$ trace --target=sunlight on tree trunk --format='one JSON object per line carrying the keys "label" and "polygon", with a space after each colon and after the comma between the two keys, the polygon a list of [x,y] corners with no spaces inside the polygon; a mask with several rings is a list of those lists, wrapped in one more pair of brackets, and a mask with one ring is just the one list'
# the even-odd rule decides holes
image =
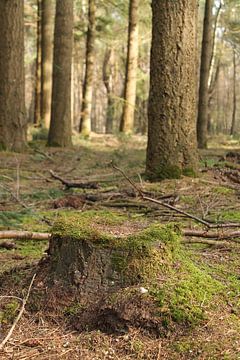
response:
{"label": "sunlight on tree trunk", "polygon": [[88,19],[89,22],[88,27],[86,47],[86,63],[85,76],[83,88],[82,110],[81,113],[80,125],[79,130],[84,135],[89,135],[91,132],[91,121],[92,101],[93,91],[94,69],[94,61],[95,55],[94,51],[95,41],[96,13],[95,15],[96,9],[95,0],[89,0],[89,4]]}
{"label": "sunlight on tree trunk", "polygon": [[194,175],[197,170],[196,127],[196,28],[195,21],[196,17],[197,5],[196,0],[189,0],[188,2],[181,0],[175,2],[153,0],[152,4],[153,16],[153,27],[151,57],[150,91],[148,117],[149,117],[148,139],[146,172],[148,177],[152,180],[168,178],[177,178],[183,173],[187,175]]}
{"label": "sunlight on tree trunk", "polygon": [[73,27],[73,0],[57,0],[56,5],[56,15],[55,22],[54,43],[53,72],[52,108],[51,109],[51,120],[48,141],[48,146],[59,146],[63,147],[71,145],[71,73],[72,53],[73,39],[72,35]]}
{"label": "sunlight on tree trunk", "polygon": [[126,70],[125,84],[124,97],[124,104],[123,113],[120,126],[120,131],[124,133],[129,134],[133,132],[134,128],[134,119],[136,96],[137,68],[138,64],[138,12],[139,0],[131,0],[129,8],[129,17],[128,40],[128,48]]}

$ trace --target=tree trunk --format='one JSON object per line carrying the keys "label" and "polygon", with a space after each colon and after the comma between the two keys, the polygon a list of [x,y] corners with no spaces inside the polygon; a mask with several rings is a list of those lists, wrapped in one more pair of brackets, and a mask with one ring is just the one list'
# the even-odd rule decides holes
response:
{"label": "tree trunk", "polygon": [[37,22],[37,31],[36,35],[37,39],[36,47],[37,53],[36,59],[35,80],[35,93],[34,114],[34,123],[37,127],[41,125],[41,24],[42,2],[43,1],[39,0],[37,2],[37,17],[38,15]]}
{"label": "tree trunk", "polygon": [[134,119],[136,96],[137,70],[138,62],[138,12],[139,0],[130,0],[129,11],[129,16],[128,39],[128,48],[126,69],[126,73],[124,95],[124,104],[123,113],[120,126],[120,131],[129,134],[133,132],[134,128]]}
{"label": "tree trunk", "polygon": [[174,178],[179,177],[181,173],[192,175],[197,171],[196,126],[196,58],[195,54],[196,50],[196,26],[195,21],[196,17],[197,5],[196,0],[163,1],[153,0],[152,4],[153,16],[153,27],[150,72],[150,89],[148,115],[148,139],[146,172],[148,177],[152,180],[167,178]]}
{"label": "tree trunk", "polygon": [[105,55],[103,65],[103,81],[106,89],[107,95],[107,101],[106,122],[106,131],[105,129],[106,134],[110,134],[113,132],[113,128],[114,110],[114,103],[115,105],[113,94],[113,84],[112,63],[112,58],[113,50],[111,49],[107,49]]}
{"label": "tree trunk", "polygon": [[52,82],[52,68],[53,46],[53,35],[54,21],[53,23],[54,13],[53,15],[54,5],[53,0],[42,0],[41,33],[41,48],[42,52],[41,71],[41,122],[43,126],[49,128],[50,124],[51,112],[51,104]]}
{"label": "tree trunk", "polygon": [[236,133],[236,116],[237,104],[236,87],[236,52],[234,48],[233,51],[233,104],[232,119],[230,135],[235,135]]}
{"label": "tree trunk", "polygon": [[51,120],[48,141],[48,146],[59,146],[63,147],[71,145],[71,74],[72,52],[73,38],[72,40],[73,24],[73,0],[57,0],[56,5],[55,31],[54,34],[53,81],[52,97],[51,116]]}
{"label": "tree trunk", "polygon": [[96,13],[96,9],[95,0],[89,0],[88,19],[89,23],[88,28],[86,46],[86,62],[85,77],[83,87],[83,91],[82,108],[81,113],[80,126],[79,131],[84,135],[89,135],[91,132],[91,122],[92,100],[93,87],[94,73],[94,61],[95,55],[94,51],[95,41]]}
{"label": "tree trunk", "polygon": [[207,148],[207,137],[208,115],[208,108],[209,86],[209,79],[211,63],[213,48],[212,44],[213,42],[213,20],[212,11],[214,0],[206,0],[205,7],[203,34],[202,44],[201,61],[200,75],[199,94],[198,113],[197,126],[197,132],[198,148]]}
{"label": "tree trunk", "polygon": [[25,91],[24,68],[24,7],[23,0],[13,0],[9,1],[0,1],[0,48],[1,52],[0,61],[0,143],[0,149],[6,149],[14,151],[22,151],[26,145],[26,131],[27,127],[25,105]]}

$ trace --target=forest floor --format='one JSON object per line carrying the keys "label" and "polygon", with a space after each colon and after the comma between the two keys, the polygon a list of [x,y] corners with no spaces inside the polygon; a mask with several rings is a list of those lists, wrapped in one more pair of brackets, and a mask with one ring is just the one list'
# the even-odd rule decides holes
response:
{"label": "forest floor", "polygon": [[[180,223],[182,227],[190,229],[204,228],[191,219],[171,210],[145,202],[135,194],[134,190],[126,179],[110,165],[111,161],[119,167],[145,191],[156,199],[164,197],[177,208],[213,222],[240,222],[240,144],[228,142],[212,145],[210,149],[202,152],[199,166],[202,170],[198,178],[183,177],[177,180],[167,180],[157,183],[150,183],[144,180],[146,139],[138,136],[126,138],[96,135],[90,140],[77,140],[74,147],[66,149],[46,148],[41,140],[33,143],[25,154],[0,153],[0,230],[25,230],[43,232],[51,232],[51,225],[60,214],[73,211],[112,209],[149,223],[154,222],[166,223],[171,222]],[[201,324],[194,327],[183,327],[175,333],[170,331],[161,338],[157,338],[138,329],[133,328],[124,335],[111,335],[96,331],[77,332],[55,319],[46,318],[44,313],[25,311],[12,336],[0,354],[0,359],[83,359],[87,360],[120,359],[150,359],[154,360],[167,359],[240,359],[240,244],[228,240],[209,244],[185,244],[185,249],[194,261],[226,286],[226,298],[218,300],[214,307],[206,310],[206,318]],[[11,286],[11,275],[15,280],[29,275],[48,247],[47,241],[25,240],[14,240],[15,249],[0,248],[0,296],[4,297],[16,294],[18,290]],[[19,309],[18,303],[9,300],[4,313],[0,311],[0,342],[4,337]],[[95,182],[99,185],[98,189],[66,189],[61,182],[51,176],[50,171],[69,181]],[[1,290],[1,284],[5,276],[10,280],[8,289]],[[131,231],[126,225],[121,231],[126,232]]]}

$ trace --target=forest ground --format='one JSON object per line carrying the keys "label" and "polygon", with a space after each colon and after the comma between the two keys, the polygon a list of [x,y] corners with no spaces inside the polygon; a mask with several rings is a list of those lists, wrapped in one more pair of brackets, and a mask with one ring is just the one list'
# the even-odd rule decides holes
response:
{"label": "forest ground", "polygon": [[[40,141],[33,142],[26,154],[0,153],[0,230],[12,229],[51,232],[50,224],[62,213],[72,211],[84,211],[88,209],[113,209],[149,223],[157,220],[161,223],[178,222],[185,228],[197,228],[202,227],[192,220],[165,208],[152,205],[135,196],[130,184],[116,171],[110,165],[111,160],[155,199],[170,194],[169,199],[180,209],[212,221],[240,222],[240,158],[235,154],[240,148],[239,143],[226,141],[211,144],[210,149],[201,153],[200,169],[204,169],[197,178],[183,177],[178,180],[166,180],[160,183],[148,183],[141,174],[144,172],[146,139],[138,136],[126,138],[96,135],[90,140],[76,140],[74,147],[66,149],[44,147],[44,142]],[[170,332],[160,339],[134,328],[128,333],[120,336],[107,334],[97,331],[79,333],[53,318],[46,318],[43,312],[25,312],[7,345],[0,355],[1,359],[90,359],[202,359],[240,359],[240,244],[227,241],[217,245],[197,244],[184,245],[191,258],[215,278],[225,285],[229,301],[219,300],[212,309],[206,309],[207,318],[197,327],[183,327],[175,333]],[[32,240],[15,240],[16,249],[0,249],[0,284],[8,278],[8,288],[0,291],[2,296],[17,294],[17,289],[11,286],[11,276],[21,284],[21,278],[28,275],[47,249],[47,242]],[[51,177],[50,170],[68,180],[99,183],[99,188],[94,190],[65,189],[61,182]],[[0,328],[0,339],[4,336],[18,310],[17,305],[10,301],[7,314]],[[85,198],[89,194],[94,195],[96,202]],[[118,231],[129,232],[126,226]]]}

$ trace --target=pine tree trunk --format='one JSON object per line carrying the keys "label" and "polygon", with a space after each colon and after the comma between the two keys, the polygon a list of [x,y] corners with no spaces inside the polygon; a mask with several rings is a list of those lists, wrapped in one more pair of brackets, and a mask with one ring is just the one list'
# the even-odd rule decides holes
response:
{"label": "pine tree trunk", "polygon": [[91,132],[91,121],[92,101],[93,91],[94,69],[94,59],[95,55],[94,51],[95,41],[96,13],[96,9],[95,0],[89,0],[88,20],[89,22],[87,35],[86,48],[86,62],[85,77],[83,87],[83,94],[81,114],[80,125],[79,131],[84,135],[89,135]]}
{"label": "pine tree trunk", "polygon": [[236,133],[236,117],[237,103],[236,86],[236,52],[234,48],[233,50],[233,103],[232,120],[230,134],[231,135],[235,135]]}
{"label": "pine tree trunk", "polygon": [[213,29],[212,25],[213,21],[212,11],[213,5],[214,0],[206,0],[205,7],[204,23],[203,32],[202,46],[201,61],[200,75],[199,94],[198,113],[197,126],[197,132],[198,148],[207,148],[207,137],[208,115],[208,108],[209,86],[209,79],[213,46],[212,47],[213,37]]}
{"label": "pine tree trunk", "polygon": [[24,7],[23,0],[13,0],[9,1],[0,1],[0,60],[0,149],[6,149],[14,151],[22,151],[26,145],[26,131],[27,127],[25,105],[25,91],[24,68]]}
{"label": "pine tree trunk", "polygon": [[48,141],[48,146],[59,146],[63,147],[71,145],[71,74],[72,52],[73,40],[72,36],[73,28],[73,0],[57,0],[56,5],[56,13],[55,24],[54,41],[53,72],[52,106],[51,107],[51,120]]}
{"label": "pine tree trunk", "polygon": [[129,11],[129,17],[128,40],[128,48],[126,69],[126,73],[124,95],[124,104],[123,113],[120,126],[120,131],[129,134],[133,132],[134,126],[134,119],[136,96],[137,68],[138,64],[138,12],[139,0],[130,0]]}
{"label": "pine tree trunk", "polygon": [[115,105],[113,94],[113,85],[112,64],[112,58],[113,50],[111,49],[107,49],[105,55],[103,65],[103,81],[106,89],[107,95],[107,102],[106,121],[106,125],[105,130],[106,134],[110,134],[113,132],[113,128],[114,110],[114,103]]}
{"label": "pine tree trunk", "polygon": [[160,2],[159,0],[152,0],[153,20],[153,27],[150,72],[150,89],[148,115],[148,139],[146,172],[149,178],[153,180],[179,177],[182,173],[192,175],[196,172],[197,164],[196,133],[196,28],[195,21],[196,17],[197,5],[196,0],[182,0],[174,1],[164,0]]}
{"label": "pine tree trunk", "polygon": [[41,70],[41,121],[43,126],[49,128],[50,124],[51,112],[51,104],[52,82],[52,69],[53,47],[53,43],[54,13],[53,15],[54,5],[53,0],[42,0],[41,33],[41,49],[42,53]]}
{"label": "pine tree trunk", "polygon": [[34,124],[39,127],[41,124],[41,26],[42,2],[43,1],[39,0],[37,2],[37,29],[36,36],[37,40],[36,47],[37,54],[36,59],[35,82],[35,93],[34,114]]}

